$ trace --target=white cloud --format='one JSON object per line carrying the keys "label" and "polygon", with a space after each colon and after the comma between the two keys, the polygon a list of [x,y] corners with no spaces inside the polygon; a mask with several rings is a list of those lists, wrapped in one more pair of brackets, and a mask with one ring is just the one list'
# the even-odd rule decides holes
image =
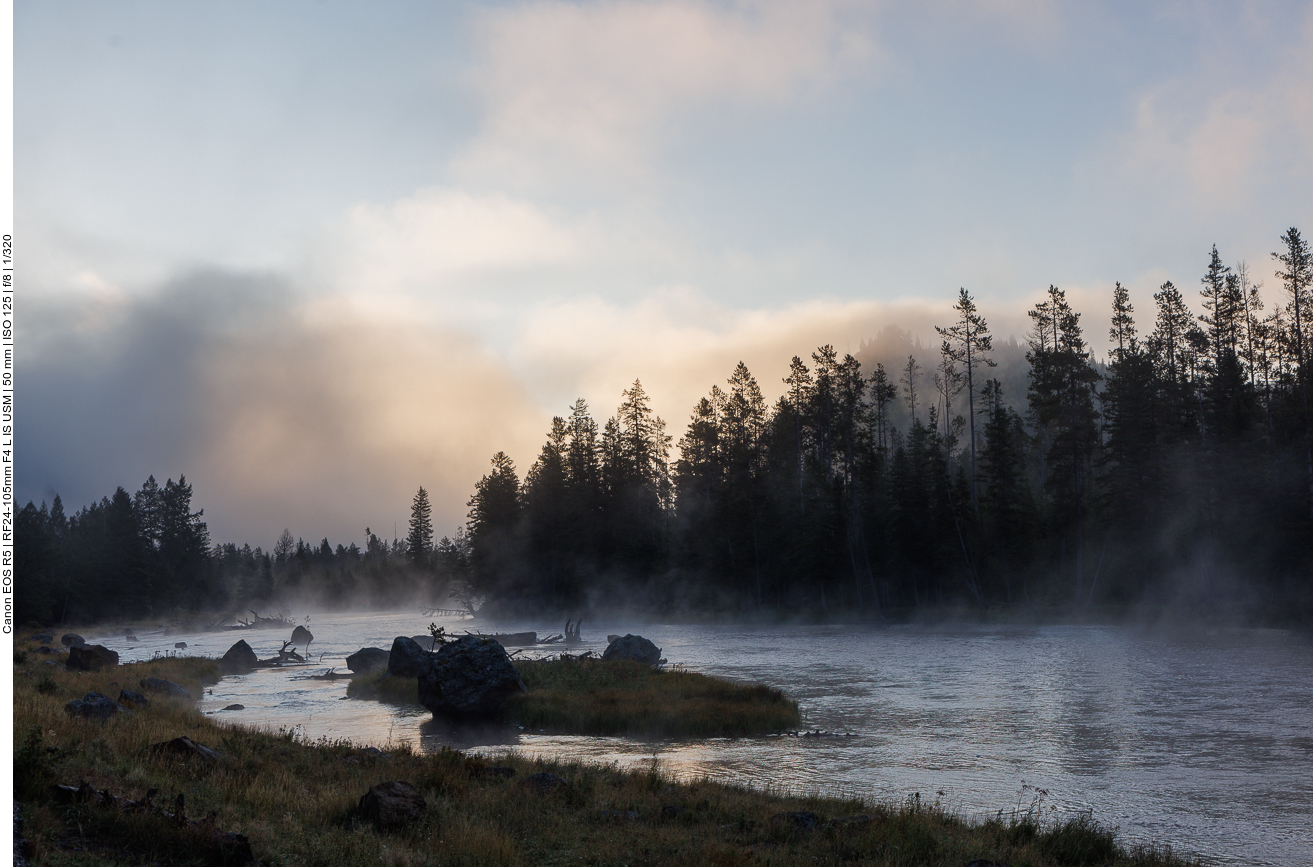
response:
{"label": "white cloud", "polygon": [[457,165],[470,174],[532,184],[583,177],[641,177],[652,154],[672,136],[675,123],[707,110],[782,106],[822,90],[869,61],[875,52],[871,38],[852,14],[861,4],[821,0],[803,3],[764,0],[724,5],[698,0],[605,0],[589,3],[539,2],[479,15],[475,29],[483,56],[470,77],[485,109],[481,133]]}

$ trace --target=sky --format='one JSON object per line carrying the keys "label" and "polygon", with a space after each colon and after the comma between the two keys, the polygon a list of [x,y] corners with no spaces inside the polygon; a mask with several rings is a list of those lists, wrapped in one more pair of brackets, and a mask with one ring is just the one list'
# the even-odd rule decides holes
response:
{"label": "sky", "polygon": [[453,532],[493,451],[506,450],[522,473],[532,464],[551,422],[581,396],[603,422],[638,378],[677,440],[694,403],[743,359],[773,399],[790,360],[827,343],[850,353],[892,324],[931,344],[961,286],[973,294],[997,338],[1026,336],[1026,311],[1052,283],[1068,292],[1097,353],[1104,350],[1113,281],[1128,285],[1144,331],[1151,327],[1153,291],[1170,278],[1193,300],[1213,246],[1279,297],[1271,255],[1288,226],[1313,232],[1313,4],[1284,2],[1059,3],[1048,0],[951,0],[917,4],[854,0],[585,0],[581,2],[82,2],[19,0],[15,5],[14,167],[18,318],[17,485],[20,502],[61,498],[70,510],[146,480],[188,476],[215,541],[270,547],[280,533],[344,544],[405,527],[416,488],[430,491],[438,535]]}

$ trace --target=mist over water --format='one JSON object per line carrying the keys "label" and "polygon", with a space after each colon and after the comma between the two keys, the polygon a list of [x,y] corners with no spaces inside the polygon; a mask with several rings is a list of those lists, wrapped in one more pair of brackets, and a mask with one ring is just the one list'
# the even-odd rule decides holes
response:
{"label": "mist over water", "polygon": [[[757,786],[900,801],[914,795],[976,817],[1030,806],[1038,797],[1046,811],[1089,810],[1128,839],[1159,842],[1222,864],[1291,865],[1313,862],[1313,646],[1305,636],[1283,630],[1231,629],[1170,631],[1098,626],[988,627],[707,626],[584,622],[585,649],[602,650],[607,633],[638,632],[656,641],[671,664],[725,677],[779,686],[801,703],[806,729],[836,733],[837,737],[777,737],[666,742],[554,735],[494,727],[452,728],[421,712],[344,699],[345,683],[296,679],[337,665],[360,646],[389,646],[394,636],[423,634],[431,619],[412,613],[314,616],[310,666],[300,670],[266,670],[224,679],[198,705],[226,721],[381,746],[405,741],[431,752],[447,746],[492,753],[512,749],[524,755],[645,765],[655,757],[665,771],[684,778],[709,777]],[[171,650],[176,640],[188,641],[187,652],[219,656],[240,636],[263,657],[272,655],[286,635],[272,630],[181,635],[142,634],[131,650],[121,638],[95,638],[132,660]],[[479,621],[480,631],[535,629],[542,635],[561,630],[561,623]],[[473,627],[470,621],[442,620],[450,632]],[[245,705],[243,711],[221,711],[232,702]]]}

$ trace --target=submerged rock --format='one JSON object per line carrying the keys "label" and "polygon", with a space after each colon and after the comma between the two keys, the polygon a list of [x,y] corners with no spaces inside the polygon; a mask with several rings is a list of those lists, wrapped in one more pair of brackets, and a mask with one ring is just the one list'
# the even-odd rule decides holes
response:
{"label": "submerged rock", "polygon": [[465,636],[444,646],[436,653],[427,655],[418,677],[419,701],[436,716],[487,716],[497,713],[510,695],[528,691],[502,646],[494,640],[475,636]]}
{"label": "submerged rock", "polygon": [[100,645],[77,644],[69,646],[69,658],[66,664],[69,669],[91,671],[118,666],[119,658],[118,653]]}
{"label": "submerged rock", "polygon": [[390,653],[387,668],[388,673],[393,676],[412,677],[418,676],[423,662],[430,654],[419,645],[414,639],[403,636],[397,636],[394,640]]}
{"label": "submerged rock", "polygon": [[401,827],[421,817],[427,811],[427,806],[422,795],[409,783],[404,781],[390,781],[371,787],[359,802],[358,812],[361,817],[372,822],[380,829],[388,829]]}
{"label": "submerged rock", "polygon": [[661,662],[661,650],[652,642],[644,637],[631,634],[626,635],[611,642],[603,654],[602,661],[608,661],[622,659],[628,659],[655,666]]}
{"label": "submerged rock", "polygon": [[365,647],[345,658],[348,669],[356,673],[367,673],[383,669],[388,667],[390,655],[389,651],[375,647]]}

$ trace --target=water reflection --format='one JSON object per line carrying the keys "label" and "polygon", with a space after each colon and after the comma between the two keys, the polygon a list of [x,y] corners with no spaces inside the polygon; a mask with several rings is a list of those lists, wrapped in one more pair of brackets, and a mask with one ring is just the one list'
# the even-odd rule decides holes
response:
{"label": "water reflection", "polygon": [[[792,789],[897,800],[944,791],[943,801],[966,814],[990,814],[1028,803],[1038,786],[1059,809],[1088,809],[1129,837],[1184,845],[1214,861],[1256,864],[1313,864],[1313,652],[1306,637],[1278,630],[1218,630],[1208,634],[1094,627],[996,627],[915,628],[637,626],[630,623],[590,624],[586,636],[641,631],[662,646],[664,656],[693,670],[779,686],[800,700],[806,727],[855,735],[842,738],[761,738],[649,743],[618,738],[572,737],[483,726],[454,728],[433,721],[421,708],[399,709],[371,702],[343,701],[344,682],[292,680],[297,671],[266,671],[224,679],[198,705],[221,720],[379,746],[407,742],[422,749],[456,748],[613,762],[626,768],[656,761],[669,773]],[[423,632],[430,618],[407,614],[323,616],[314,621],[316,664],[299,672],[322,671],[363,646],[389,647],[393,636]],[[120,652],[125,660],[171,651],[174,641],[187,640],[190,651],[218,657],[240,636],[262,657],[272,656],[286,635],[272,633],[140,634],[131,651],[121,637],[88,637]],[[546,623],[488,623],[483,630],[545,630]],[[443,621],[451,633],[463,629],[458,621]],[[232,702],[247,706],[244,711],[221,711]]]}

